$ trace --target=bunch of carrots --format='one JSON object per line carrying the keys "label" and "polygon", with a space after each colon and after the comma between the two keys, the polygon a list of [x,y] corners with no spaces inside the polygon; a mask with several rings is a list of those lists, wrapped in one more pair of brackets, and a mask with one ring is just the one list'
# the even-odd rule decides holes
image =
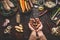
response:
{"label": "bunch of carrots", "polygon": [[29,3],[25,0],[19,0],[19,1],[23,14],[26,10],[29,11],[31,7],[30,7]]}

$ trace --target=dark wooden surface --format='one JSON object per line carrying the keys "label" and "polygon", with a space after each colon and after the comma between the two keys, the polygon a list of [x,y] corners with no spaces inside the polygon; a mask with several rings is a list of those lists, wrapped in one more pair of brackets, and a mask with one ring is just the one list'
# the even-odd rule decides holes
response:
{"label": "dark wooden surface", "polygon": [[[28,26],[29,19],[32,14],[32,13],[29,12],[25,14],[22,14],[20,11],[21,19],[21,24],[22,24],[24,28],[24,32],[23,33],[19,33],[14,30],[14,26],[19,24],[16,23],[16,14],[10,17],[5,17],[4,17],[0,15],[0,40],[28,40],[29,38],[29,36],[31,32]],[[45,35],[48,40],[60,40],[60,37],[55,36],[51,34],[50,28],[54,27],[55,25],[56,27],[55,23],[52,22],[50,18],[50,14],[52,14],[49,12],[53,10],[49,10],[46,14],[40,17],[38,18],[40,18],[42,22],[44,27],[43,26],[43,31]],[[2,25],[4,22],[6,18],[8,18],[10,21],[11,22],[7,25],[11,25],[13,27],[11,31],[11,34],[4,34],[3,32],[5,28],[5,27],[2,26]],[[47,8],[47,10],[48,10],[48,9]]]}
{"label": "dark wooden surface", "polygon": [[[15,15],[11,17],[7,17],[9,19],[10,19],[10,24],[8,25],[12,25],[13,29],[12,27],[12,33],[10,34],[5,34],[3,33],[4,29],[4,27],[2,25],[4,21],[6,18],[6,17],[1,16],[0,17],[0,40],[28,40],[30,33],[31,32],[29,28],[28,27],[28,22],[31,14],[30,13],[23,15],[22,13],[21,16],[21,22],[24,28],[24,32],[23,33],[19,33],[14,30],[14,26],[17,25],[15,18],[17,16]],[[43,31],[48,40],[60,40],[60,38],[55,36],[51,34],[49,26],[50,28],[51,26],[51,28],[55,26],[55,24],[51,21],[49,15],[50,17],[49,13],[48,13],[44,15],[40,17],[40,18],[42,22],[44,27],[43,26]],[[30,14],[30,15],[29,16],[29,14]]]}

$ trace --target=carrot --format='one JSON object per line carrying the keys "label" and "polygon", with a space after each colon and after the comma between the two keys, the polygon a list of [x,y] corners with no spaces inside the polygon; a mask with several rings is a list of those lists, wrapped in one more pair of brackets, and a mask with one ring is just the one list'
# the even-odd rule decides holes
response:
{"label": "carrot", "polygon": [[24,0],[20,0],[20,4],[22,9],[22,12],[25,12],[25,4]]}
{"label": "carrot", "polygon": [[28,12],[28,8],[26,0],[25,2],[25,7]]}
{"label": "carrot", "polygon": [[27,3],[29,11],[31,8],[29,4],[29,3]]}

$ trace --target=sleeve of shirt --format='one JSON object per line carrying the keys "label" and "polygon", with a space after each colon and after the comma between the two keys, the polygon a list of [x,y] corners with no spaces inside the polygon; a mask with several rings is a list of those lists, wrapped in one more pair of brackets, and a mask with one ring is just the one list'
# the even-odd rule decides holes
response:
{"label": "sleeve of shirt", "polygon": [[33,31],[34,30],[30,24],[29,22],[28,24],[29,28]]}

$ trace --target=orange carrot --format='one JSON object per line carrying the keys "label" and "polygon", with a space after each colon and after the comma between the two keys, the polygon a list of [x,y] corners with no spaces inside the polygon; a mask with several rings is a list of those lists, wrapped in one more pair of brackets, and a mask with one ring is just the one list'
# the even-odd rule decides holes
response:
{"label": "orange carrot", "polygon": [[25,4],[24,0],[20,0],[20,4],[22,9],[22,12],[25,12]]}
{"label": "orange carrot", "polygon": [[25,7],[28,12],[28,8],[26,0],[25,2]]}

